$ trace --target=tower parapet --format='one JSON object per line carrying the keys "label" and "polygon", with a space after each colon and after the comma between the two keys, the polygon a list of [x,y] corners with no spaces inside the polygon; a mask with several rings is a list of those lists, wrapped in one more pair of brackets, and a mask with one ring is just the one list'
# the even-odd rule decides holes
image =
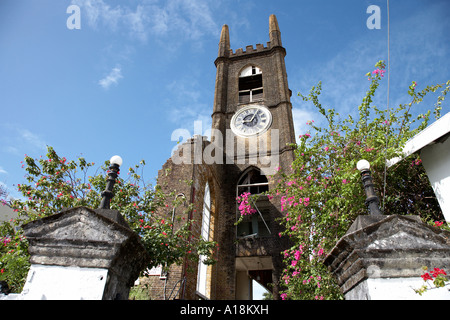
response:
{"label": "tower parapet", "polygon": [[283,51],[284,55],[286,55],[286,51],[282,46],[281,38],[281,34],[276,17],[276,16],[272,14],[269,19],[269,33],[270,41],[267,42],[266,45],[260,43],[256,44],[256,48],[252,45],[246,45],[245,50],[241,48],[234,50],[230,48],[230,43],[229,30],[228,25],[223,25],[219,44],[219,48],[218,57],[215,62],[216,66],[217,66],[218,61],[224,58],[229,58],[234,59],[246,56],[246,55],[251,54],[253,55],[258,53],[265,54],[270,52],[276,48]]}
{"label": "tower parapet", "polygon": [[251,45],[247,45],[245,49],[245,51],[243,48],[239,48],[234,51],[231,48],[229,51],[229,58],[235,58],[249,54],[263,53],[267,53],[271,51],[275,48],[281,49],[285,52],[284,48],[280,46],[275,46],[269,41],[265,47],[263,44],[256,44],[256,49]]}

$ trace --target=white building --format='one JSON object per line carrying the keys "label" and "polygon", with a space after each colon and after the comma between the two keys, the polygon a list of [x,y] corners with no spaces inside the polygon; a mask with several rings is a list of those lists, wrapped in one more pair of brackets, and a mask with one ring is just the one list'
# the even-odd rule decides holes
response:
{"label": "white building", "polygon": [[[409,140],[403,149],[404,157],[406,157],[416,152],[419,152],[423,164],[444,216],[447,222],[450,222],[450,132],[450,112],[449,112]],[[403,158],[395,158],[388,161],[388,168],[403,159]]]}

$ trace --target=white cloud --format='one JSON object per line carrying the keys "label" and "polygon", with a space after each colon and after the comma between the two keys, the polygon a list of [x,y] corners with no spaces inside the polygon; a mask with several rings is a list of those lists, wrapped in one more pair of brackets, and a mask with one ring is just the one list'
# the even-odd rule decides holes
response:
{"label": "white cloud", "polygon": [[[380,60],[387,60],[387,38],[371,31],[343,46],[334,48],[332,56],[328,59],[310,63],[297,65],[289,74],[290,86],[296,91],[300,90],[302,94],[307,95],[311,87],[322,81],[322,93],[319,98],[320,102],[325,109],[335,108],[340,114],[341,118],[345,118],[348,114],[357,115],[358,107],[369,88],[369,83],[363,74],[375,70],[374,64]],[[430,82],[420,84],[424,86],[448,80],[449,65],[446,60],[445,46],[440,45],[440,41],[448,36],[448,22],[443,24],[441,19],[444,3],[436,3],[404,20],[391,19],[390,40],[390,62],[391,66],[389,107],[393,108],[408,101],[407,89],[413,80],[424,79]],[[381,109],[387,108],[387,73],[382,81],[372,104]],[[309,102],[296,105],[299,109],[304,109],[306,105],[313,105]],[[318,115],[315,121],[321,120],[324,116]],[[415,32],[419,27],[421,32]],[[388,32],[384,27],[383,32]]]}
{"label": "white cloud", "polygon": [[8,172],[7,171],[3,169],[4,168],[0,166],[0,174],[8,174]]}
{"label": "white cloud", "polygon": [[[47,146],[46,142],[40,135],[30,131],[29,129],[24,129],[22,126],[15,123],[2,123],[0,126],[0,139],[2,146],[1,151],[6,153],[10,155],[19,156],[30,152],[37,151],[41,152],[46,150]],[[0,166],[0,173],[2,173],[2,169]]]}
{"label": "white cloud", "polygon": [[217,35],[220,30],[214,19],[212,11],[212,7],[218,4],[204,0],[181,0],[159,1],[140,1],[134,9],[124,4],[113,7],[109,5],[103,0],[72,0],[72,4],[79,5],[82,9],[82,17],[86,17],[85,19],[90,27],[97,30],[101,27],[103,27],[114,32],[121,31],[145,43],[150,33],[159,37],[166,36],[170,33],[174,33],[178,36],[170,38],[177,39],[197,40],[206,34],[210,34]]}
{"label": "white cloud", "polygon": [[25,129],[21,131],[21,136],[25,142],[29,145],[31,145],[38,149],[46,149],[46,144],[38,135],[33,133],[26,129]]}
{"label": "white cloud", "polygon": [[172,0],[159,3],[155,3],[146,7],[147,20],[149,32],[158,37],[165,37],[169,35],[175,35],[171,38],[178,40],[198,40],[207,35],[219,36],[220,28],[215,21],[213,13],[213,8],[217,5],[216,1],[194,0]]}
{"label": "white cloud", "polygon": [[123,9],[119,6],[112,8],[102,0],[72,0],[72,4],[82,7],[82,21],[87,21],[89,26],[95,29],[101,24],[105,25],[105,26],[114,31],[116,30],[118,23],[123,15]]}
{"label": "white cloud", "polygon": [[100,86],[101,86],[105,89],[109,89],[110,86],[114,84],[117,85],[119,79],[123,78],[122,74],[121,73],[121,68],[119,67],[114,67],[109,74],[102,79],[98,82]]}
{"label": "white cloud", "polygon": [[26,129],[22,131],[22,138],[30,144],[36,147],[37,148],[41,149],[45,148],[46,145],[44,141],[37,135],[33,133]]}
{"label": "white cloud", "polygon": [[20,155],[20,153],[17,147],[11,146],[6,146],[2,149],[6,152],[13,155]]}
{"label": "white cloud", "polygon": [[170,101],[167,101],[168,109],[169,121],[183,129],[189,131],[191,135],[197,134],[208,135],[208,130],[210,130],[212,122],[211,117],[211,106],[203,102],[204,98],[205,90],[201,88],[199,83],[195,77],[187,77],[175,80],[167,86],[167,90],[172,93]]}
{"label": "white cloud", "polygon": [[130,34],[134,37],[142,41],[142,42],[146,42],[147,38],[147,29],[146,25],[148,22],[145,7],[138,5],[135,12],[129,12],[126,14],[126,18],[130,30]]}
{"label": "white cloud", "polygon": [[311,111],[303,109],[297,107],[293,107],[292,110],[294,126],[295,134],[297,143],[299,140],[299,135],[304,134],[309,130],[309,126],[306,122],[313,121],[318,121],[313,119],[317,119],[317,114]]}

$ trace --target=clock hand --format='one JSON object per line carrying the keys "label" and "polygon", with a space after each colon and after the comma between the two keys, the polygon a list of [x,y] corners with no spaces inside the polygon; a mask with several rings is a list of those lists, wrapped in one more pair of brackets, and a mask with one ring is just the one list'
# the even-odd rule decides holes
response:
{"label": "clock hand", "polygon": [[255,112],[250,120],[243,120],[244,124],[246,122],[252,122],[255,117],[257,113],[258,112]]}

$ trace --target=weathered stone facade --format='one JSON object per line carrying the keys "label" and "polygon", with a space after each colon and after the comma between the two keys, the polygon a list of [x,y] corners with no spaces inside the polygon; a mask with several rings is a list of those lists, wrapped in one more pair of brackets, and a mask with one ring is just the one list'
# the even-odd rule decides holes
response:
{"label": "weathered stone facade", "polygon": [[[338,242],[328,255],[324,262],[333,273],[346,299],[351,300],[386,299],[426,299],[413,292],[424,283],[420,276],[423,272],[422,267],[449,269],[450,263],[450,232],[424,224],[418,216],[378,215],[380,216],[359,216],[348,231]],[[431,296],[435,299],[449,299],[450,295],[446,287],[437,295]]]}
{"label": "weathered stone facade", "polygon": [[[228,26],[223,26],[219,46],[218,56],[215,63],[217,69],[213,110],[211,142],[206,137],[196,136],[181,145],[159,172],[158,183],[166,193],[183,194],[187,202],[193,205],[193,210],[183,218],[196,220],[192,231],[200,236],[205,198],[209,201],[210,212],[208,238],[218,243],[219,247],[215,257],[217,262],[200,275],[199,263],[187,261],[181,266],[172,266],[166,280],[154,275],[146,279],[150,286],[151,299],[167,299],[173,289],[186,279],[176,298],[189,299],[249,299],[251,294],[248,290],[250,278],[256,279],[266,287],[269,283],[275,299],[278,299],[278,284],[282,269],[281,252],[288,246],[287,240],[279,238],[280,226],[275,220],[280,216],[279,198],[270,200],[263,195],[257,204],[261,211],[247,218],[242,227],[235,224],[239,216],[236,199],[238,193],[246,190],[258,193],[273,189],[276,183],[277,168],[289,169],[293,159],[293,148],[288,145],[295,142],[290,96],[284,59],[286,52],[281,43],[281,35],[276,18],[273,14],[269,20],[269,41],[266,46],[259,44],[234,51],[230,47]],[[263,106],[271,111],[272,119],[271,126],[266,132],[248,137],[239,136],[230,130],[231,119],[238,110],[252,105]],[[248,67],[257,69],[260,88],[256,88],[254,98],[242,99],[241,74]],[[169,207],[166,215],[173,214]],[[180,209],[176,216],[183,214]]]}
{"label": "weathered stone facade", "polygon": [[125,220],[118,211],[103,209],[92,210],[86,207],[77,207],[65,210],[54,215],[30,222],[23,226],[25,236],[29,242],[29,248],[31,268],[20,299],[97,299],[112,300],[117,299],[124,300],[128,299],[129,289],[133,285],[139,274],[150,261],[150,257],[139,239],[138,235],[131,230]]}
{"label": "weathered stone facade", "polygon": [[[215,196],[220,187],[216,176],[218,167],[214,165],[195,164],[189,161],[179,164],[175,164],[171,158],[167,161],[159,172],[158,179],[158,184],[162,189],[165,194],[175,193],[177,195],[184,197],[186,203],[192,203],[193,207],[191,211],[187,213],[184,212],[186,205],[182,205],[174,211],[171,206],[164,212],[157,213],[170,219],[174,213],[174,228],[176,228],[187,219],[193,220],[192,231],[195,237],[199,236],[202,219],[202,212],[204,193],[206,183],[209,184],[211,195],[211,226],[217,226],[217,220],[218,204]],[[193,262],[186,259],[181,266],[174,265],[170,267],[167,276],[152,276],[142,280],[149,285],[150,295],[150,299],[168,299],[171,295],[172,289],[174,288],[174,293],[179,292],[179,295],[172,295],[172,298],[180,298],[192,300],[196,298],[195,294],[197,283],[197,262]],[[202,149],[209,144],[203,137],[194,137],[179,148],[192,148],[196,147],[198,143]],[[211,227],[210,232],[211,240],[215,239],[216,230]],[[213,272],[212,267],[208,267],[209,275]],[[211,291],[211,283],[208,290]],[[183,282],[184,277],[186,279],[184,284]]]}

